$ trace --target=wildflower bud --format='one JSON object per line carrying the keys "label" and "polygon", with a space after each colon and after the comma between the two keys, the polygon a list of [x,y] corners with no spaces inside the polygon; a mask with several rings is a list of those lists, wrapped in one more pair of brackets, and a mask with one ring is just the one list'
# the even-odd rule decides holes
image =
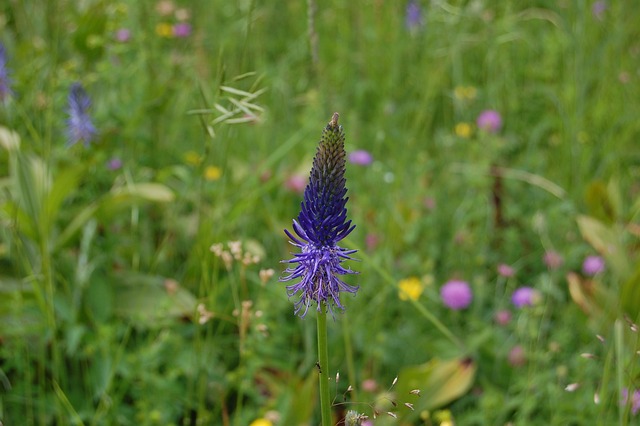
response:
{"label": "wildflower bud", "polygon": [[67,122],[68,140],[68,146],[74,145],[79,142],[83,142],[85,146],[88,146],[95,136],[97,132],[92,122],[88,112],[91,105],[91,101],[84,89],[80,83],[74,83],[71,87],[68,99],[68,113],[69,117]]}

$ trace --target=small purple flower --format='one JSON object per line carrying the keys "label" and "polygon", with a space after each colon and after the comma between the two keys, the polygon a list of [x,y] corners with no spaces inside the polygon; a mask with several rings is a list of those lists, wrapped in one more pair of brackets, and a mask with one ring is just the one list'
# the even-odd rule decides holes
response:
{"label": "small purple flower", "polygon": [[3,44],[0,42],[0,102],[5,102],[12,94],[11,86],[12,82],[9,76],[9,70],[6,65],[7,58],[6,57],[6,50]]}
{"label": "small purple flower", "polygon": [[473,298],[472,290],[467,282],[456,280],[451,280],[443,285],[440,290],[441,299],[446,306],[454,310],[460,310],[469,306]]}
{"label": "small purple flower", "polygon": [[354,230],[355,226],[347,219],[345,175],[346,154],[344,148],[345,135],[342,126],[338,126],[338,114],[334,113],[331,120],[324,129],[314,158],[309,180],[304,192],[303,200],[297,220],[293,220],[294,233],[284,230],[292,245],[299,248],[301,252],[293,254],[293,259],[282,261],[291,265],[285,271],[280,281],[300,280],[296,283],[286,287],[289,297],[300,296],[295,305],[294,312],[304,318],[310,306],[317,304],[317,312],[327,308],[332,314],[334,308],[345,309],[340,301],[340,293],[356,294],[359,287],[348,285],[339,276],[357,273],[340,265],[346,260],[352,259],[350,255],[356,252],[336,245]]}
{"label": "small purple flower", "polygon": [[96,134],[96,129],[92,123],[88,111],[91,105],[91,101],[80,83],[72,84],[68,98],[68,111],[69,117],[67,122],[68,128],[68,146],[73,145],[81,141],[88,146]]}
{"label": "small purple flower", "polygon": [[368,151],[364,150],[355,150],[349,154],[348,158],[350,163],[363,166],[369,166],[373,161],[373,157]]}
{"label": "small purple flower", "polygon": [[508,265],[504,264],[499,264],[497,268],[497,271],[499,275],[506,278],[512,277],[516,274],[514,268]]}
{"label": "small purple flower", "polygon": [[189,37],[191,35],[192,29],[191,25],[189,23],[182,22],[175,24],[173,27],[173,33],[174,37],[183,38]]}
{"label": "small purple flower", "polygon": [[540,298],[539,292],[532,287],[524,286],[516,289],[512,295],[512,302],[517,308],[521,308],[525,306],[532,306],[538,302]]}
{"label": "small purple flower", "polygon": [[558,269],[563,264],[564,260],[560,254],[553,250],[549,250],[545,252],[543,257],[543,261],[547,267],[551,270]]}
{"label": "small purple flower", "polygon": [[607,3],[604,1],[599,0],[601,1],[595,1],[592,5],[592,13],[595,18],[599,20],[603,20],[604,14],[607,8]]}
{"label": "small purple flower", "polygon": [[490,133],[497,133],[501,129],[502,125],[502,117],[497,111],[493,110],[483,110],[479,115],[477,119],[476,123],[479,129],[483,130]]}
{"label": "small purple flower", "polygon": [[113,171],[118,170],[121,168],[123,164],[121,159],[116,157],[114,157],[108,161],[107,166],[108,169]]}
{"label": "small purple flower", "polygon": [[[632,415],[637,415],[640,410],[640,389],[637,389],[632,393],[631,410]],[[629,391],[626,387],[622,391],[622,398],[620,403],[624,406],[628,403],[629,395]]]}
{"label": "small purple flower", "polygon": [[600,273],[604,271],[605,267],[605,262],[603,258],[599,256],[592,255],[585,258],[582,267],[583,273],[588,276],[593,276]]}
{"label": "small purple flower", "polygon": [[507,325],[511,320],[512,316],[511,312],[507,310],[500,310],[495,313],[494,318],[495,322],[500,325],[503,326]]}
{"label": "small purple flower", "polygon": [[131,32],[130,30],[125,28],[121,28],[116,31],[115,38],[118,42],[123,43],[125,43],[129,41],[131,37]]}
{"label": "small purple flower", "polygon": [[421,27],[423,23],[422,18],[422,12],[419,3],[415,0],[409,0],[406,8],[405,23],[407,29],[411,31],[415,31]]}

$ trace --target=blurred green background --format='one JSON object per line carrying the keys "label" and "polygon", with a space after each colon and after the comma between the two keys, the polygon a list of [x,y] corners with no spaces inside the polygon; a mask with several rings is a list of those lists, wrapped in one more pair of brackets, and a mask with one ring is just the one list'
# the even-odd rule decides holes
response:
{"label": "blurred green background", "polygon": [[[358,251],[348,283],[361,286],[356,297],[343,299],[347,310],[328,323],[334,423],[344,425],[347,410],[355,410],[377,425],[546,425],[635,424],[640,406],[637,322],[640,309],[640,151],[637,147],[640,130],[640,13],[634,1],[316,1],[8,1],[0,5],[0,40],[7,54],[0,75],[12,90],[0,94],[0,421],[5,425],[318,425],[314,311],[300,320],[279,278],[292,249],[283,231],[297,215],[320,132],[336,110],[346,133],[347,154],[364,149],[372,159],[347,164],[348,210],[356,229],[343,244]],[[68,89],[81,82],[91,100],[90,117],[99,133],[90,143],[67,143]],[[439,291],[451,279],[466,282],[473,299],[464,309],[451,309]],[[511,299],[516,289],[530,286],[536,295],[523,306]],[[588,266],[589,255],[602,262],[596,271]],[[488,110],[493,121],[480,119]]]}

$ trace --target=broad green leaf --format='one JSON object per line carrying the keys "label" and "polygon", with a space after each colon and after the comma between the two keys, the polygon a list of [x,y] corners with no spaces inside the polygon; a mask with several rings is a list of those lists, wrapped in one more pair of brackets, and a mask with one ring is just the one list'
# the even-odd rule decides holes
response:
{"label": "broad green leaf", "polygon": [[125,187],[117,188],[106,194],[95,203],[84,207],[69,223],[57,238],[55,246],[58,248],[65,246],[89,220],[95,216],[103,221],[107,221],[116,213],[125,209],[129,208],[142,202],[170,202],[175,198],[174,193],[165,185],[153,183],[142,183]]}
{"label": "broad green leaf", "polygon": [[173,191],[163,184],[153,183],[141,183],[115,188],[102,199],[100,203],[100,209],[99,214],[102,216],[110,216],[116,212],[138,204],[141,202],[155,202],[164,203],[173,201],[175,197]]}
{"label": "broad green leaf", "polygon": [[171,281],[162,277],[139,274],[121,274],[118,278],[118,283],[114,285],[114,308],[115,314],[132,321],[139,325],[147,327],[155,327],[165,325],[166,321],[183,317],[191,317],[195,311],[196,305],[196,299],[190,292]]}
{"label": "broad green leaf", "polygon": [[600,181],[593,181],[588,186],[586,190],[585,199],[590,215],[608,224],[610,224],[614,222],[619,212],[616,208],[604,183]]}
{"label": "broad green leaf", "polygon": [[72,193],[76,191],[80,184],[81,179],[85,173],[87,167],[81,164],[80,166],[70,167],[64,169],[56,173],[50,192],[48,194],[46,209],[46,214],[55,219],[58,215],[58,211],[64,200]]}
{"label": "broad green leaf", "polygon": [[629,279],[622,284],[621,295],[621,300],[623,308],[633,319],[637,318],[640,313],[640,263],[637,263],[634,272]]}
{"label": "broad green leaf", "polygon": [[[415,410],[404,413],[402,419],[409,419],[414,417],[424,410],[432,410],[451,402],[465,394],[470,388],[474,381],[477,367],[474,361],[469,358],[459,358],[448,360],[442,360],[435,358],[423,364],[404,368],[400,371],[396,385],[396,401],[399,407],[406,402],[413,404]],[[420,396],[412,395],[412,390],[420,390]]]}

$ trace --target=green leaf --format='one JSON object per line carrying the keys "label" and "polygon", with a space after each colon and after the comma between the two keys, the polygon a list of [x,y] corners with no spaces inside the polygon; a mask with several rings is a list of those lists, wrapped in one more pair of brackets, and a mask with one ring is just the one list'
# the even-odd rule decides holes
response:
{"label": "green leaf", "polygon": [[172,190],[163,184],[153,183],[139,183],[121,187],[115,188],[100,201],[100,210],[99,214],[103,216],[111,216],[116,212],[125,209],[143,202],[153,202],[164,203],[171,202],[175,199],[175,195]]}
{"label": "green leaf", "polygon": [[606,185],[600,181],[593,181],[588,186],[586,190],[585,199],[590,215],[608,224],[613,223],[615,220],[619,212],[613,202]]}
{"label": "green leaf", "polygon": [[640,264],[637,263],[634,272],[629,279],[622,284],[621,295],[621,301],[623,309],[633,318],[637,318],[640,313]]}
{"label": "green leaf", "polygon": [[[423,364],[404,368],[400,371],[396,385],[396,400],[399,406],[406,402],[413,404],[414,410],[404,414],[403,421],[417,416],[421,411],[431,410],[447,404],[464,395],[470,388],[473,383],[477,367],[474,361],[469,358],[461,357],[449,360],[442,360],[435,358]],[[412,390],[420,390],[420,396],[412,394]]]}
{"label": "green leaf", "polygon": [[59,172],[57,172],[50,191],[47,195],[47,210],[46,214],[53,218],[57,217],[59,209],[65,199],[72,193],[76,191],[80,184],[81,179],[86,170],[86,166],[80,165],[81,166],[69,167]]}
{"label": "green leaf", "polygon": [[175,284],[175,282],[163,277],[130,273],[118,275],[116,282],[114,289],[114,310],[116,315],[127,319],[144,327],[154,327],[163,326],[169,321],[184,317],[190,317],[194,314],[196,306],[196,298],[187,290]]}
{"label": "green leaf", "polygon": [[56,240],[55,248],[59,248],[65,246],[89,220],[95,216],[104,222],[109,220],[116,213],[143,202],[171,202],[175,197],[174,193],[169,188],[164,185],[155,183],[142,183],[123,187],[119,187],[106,194],[99,200],[95,203],[84,207],[69,223]]}

